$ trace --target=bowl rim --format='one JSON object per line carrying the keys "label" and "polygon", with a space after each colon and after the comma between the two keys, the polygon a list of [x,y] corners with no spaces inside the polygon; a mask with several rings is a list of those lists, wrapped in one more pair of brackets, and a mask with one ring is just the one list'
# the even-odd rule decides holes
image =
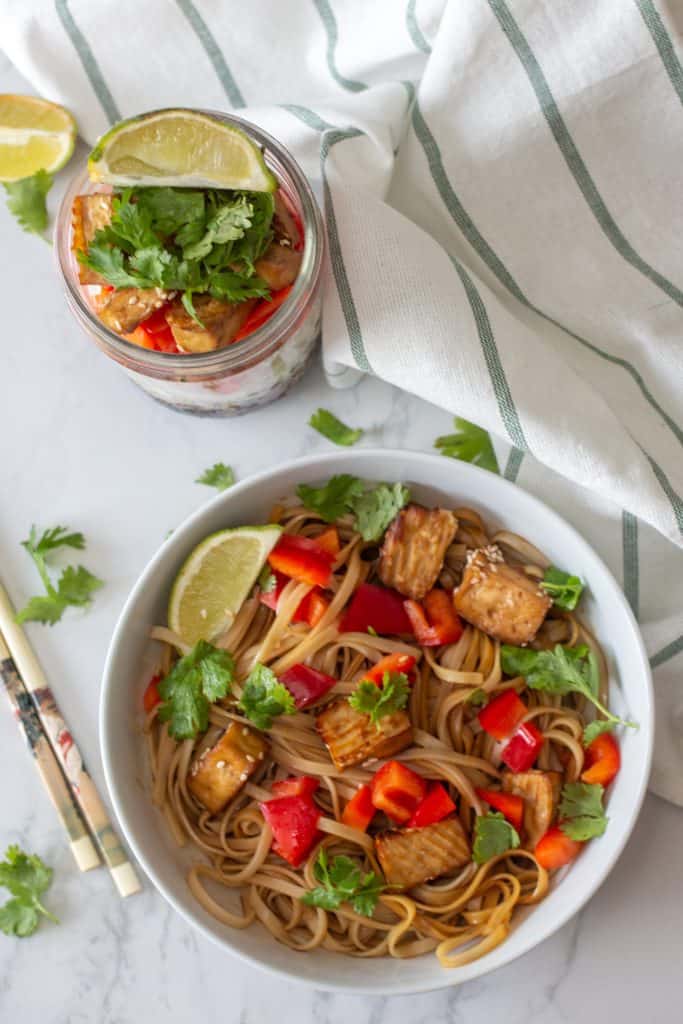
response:
{"label": "bowl rim", "polygon": [[[621,832],[613,851],[578,899],[563,911],[537,934],[529,936],[519,949],[501,964],[487,966],[488,954],[467,965],[467,977],[458,978],[454,971],[443,969],[443,981],[430,978],[421,983],[413,981],[401,986],[393,980],[389,989],[361,981],[350,984],[313,978],[264,961],[214,934],[198,919],[178,903],[142,850],[128,824],[116,777],[113,752],[108,741],[109,708],[116,690],[112,668],[118,647],[127,630],[127,620],[141,593],[150,585],[159,564],[166,556],[169,546],[177,542],[212,510],[222,505],[228,506],[242,491],[258,487],[275,474],[320,466],[320,477],[325,476],[325,467],[348,457],[361,463],[374,458],[398,458],[412,464],[429,464],[444,471],[443,456],[429,452],[373,447],[344,452],[316,453],[290,460],[246,477],[226,491],[214,496],[187,517],[162,544],[140,573],[121,610],[108,648],[103,671],[98,721],[100,746],[106,783],[118,822],[135,857],[152,883],[174,910],[190,925],[223,951],[282,980],[298,983],[319,991],[376,996],[426,993],[470,981],[510,964],[548,939],[581,910],[597,891],[613,869],[628,842],[640,812],[650,775],[654,742],[654,694],[651,669],[641,632],[632,610],[616,578],[587,539],[558,513],[530,492],[502,476],[493,475],[504,492],[521,491],[529,502],[549,521],[558,523],[594,557],[608,581],[614,588],[631,630],[633,641],[641,660],[642,678],[647,714],[640,717],[639,728],[645,736],[646,748],[636,791],[632,793],[627,818],[621,817]],[[456,462],[465,476],[492,476],[489,471],[468,463]]]}

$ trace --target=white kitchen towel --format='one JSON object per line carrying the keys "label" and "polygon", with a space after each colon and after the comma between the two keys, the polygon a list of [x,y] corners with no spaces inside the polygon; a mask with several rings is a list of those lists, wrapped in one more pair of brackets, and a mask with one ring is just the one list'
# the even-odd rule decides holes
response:
{"label": "white kitchen towel", "polygon": [[680,34],[683,8],[679,0],[267,0],[145,0],[0,0],[0,46],[40,94],[67,104],[90,143],[116,119],[170,104],[235,110],[272,132],[294,152],[324,201],[330,253],[323,336],[325,364],[331,383],[341,387],[368,371],[482,425],[511,446],[504,474],[539,494],[579,527],[620,577],[644,632],[655,671],[659,718],[653,789],[683,805],[683,236],[683,75]]}

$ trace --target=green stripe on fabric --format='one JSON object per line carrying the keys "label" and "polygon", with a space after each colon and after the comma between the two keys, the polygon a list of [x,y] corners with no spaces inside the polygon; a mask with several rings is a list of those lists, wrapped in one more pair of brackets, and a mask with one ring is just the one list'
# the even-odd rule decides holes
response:
{"label": "green stripe on fabric", "polygon": [[683,68],[674,49],[672,41],[660,16],[652,0],[634,0],[651,35],[672,85],[682,104],[683,102]]}
{"label": "green stripe on fabric", "polygon": [[186,18],[197,37],[212,65],[230,103],[233,108],[240,108],[245,106],[245,102],[240,90],[226,62],[220,47],[204,19],[191,0],[176,0],[177,5]]}
{"label": "green stripe on fabric", "polygon": [[407,30],[416,48],[427,55],[431,54],[431,47],[421,30],[418,23],[416,15],[416,0],[409,0],[407,5],[405,18]]}
{"label": "green stripe on fabric", "polygon": [[315,112],[307,108],[294,104],[282,104],[281,108],[295,116],[311,129],[320,133],[335,130],[337,127],[324,120]]}
{"label": "green stripe on fabric", "polygon": [[682,635],[667,645],[658,652],[651,656],[649,660],[651,668],[656,668],[673,658],[683,650],[683,635]]}
{"label": "green stripe on fabric", "polygon": [[683,536],[683,501],[680,496],[673,487],[667,476],[662,469],[648,453],[640,445],[639,447],[648,461],[657,480],[670,501],[679,531]]}
{"label": "green stripe on fabric", "polygon": [[524,68],[550,130],[580,191],[603,232],[620,256],[680,306],[683,307],[683,291],[647,263],[634,249],[614,220],[599,192],[557,106],[546,78],[527,40],[511,14],[504,0],[488,0],[489,5]]}
{"label": "green stripe on fabric", "polygon": [[636,619],[639,620],[639,566],[638,543],[638,519],[631,513],[623,509],[622,514],[622,545],[623,567],[623,587],[625,595]]}
{"label": "green stripe on fabric", "polygon": [[321,19],[327,38],[327,48],[326,55],[328,69],[332,77],[340,86],[348,91],[357,92],[365,91],[368,87],[362,82],[346,78],[336,68],[336,51],[338,40],[338,29],[333,10],[328,0],[313,0],[314,5]]}
{"label": "green stripe on fabric", "polygon": [[513,447],[509,454],[507,463],[503,474],[506,479],[512,482],[516,482],[518,477],[525,453],[520,449]]}
{"label": "green stripe on fabric", "polygon": [[106,83],[94,54],[83,34],[77,25],[69,9],[67,0],[55,0],[55,9],[61,23],[72,43],[76,51],[93,90],[110,124],[121,119],[121,114],[115,101]]}

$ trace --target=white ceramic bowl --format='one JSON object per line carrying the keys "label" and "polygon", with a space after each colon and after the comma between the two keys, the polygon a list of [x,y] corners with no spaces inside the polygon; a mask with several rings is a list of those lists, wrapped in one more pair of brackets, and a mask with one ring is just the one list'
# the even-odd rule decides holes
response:
{"label": "white ceramic bowl", "polygon": [[[616,862],[632,830],[643,799],[650,768],[653,734],[653,699],[648,661],[638,628],[620,588],[598,556],[573,528],[539,501],[495,474],[444,457],[411,452],[361,450],[301,459],[238,484],[194,513],[163,545],[142,574],[125,605],[112,640],[105,668],[100,724],[105,774],[115,809],[131,849],[157,888],[184,919],[227,951],[290,980],[299,980],[320,989],[386,994],[412,993],[446,987],[484,974],[524,954],[561,927],[595,892]],[[589,844],[542,903],[520,917],[506,941],[480,960],[458,970],[442,969],[433,954],[410,960],[349,958],[321,950],[302,955],[281,946],[257,923],[245,930],[231,930],[207,914],[194,900],[185,882],[186,855],[176,848],[159,813],[151,806],[144,744],[140,732],[141,695],[158,655],[147,634],[152,624],[164,623],[169,587],[188,552],[209,533],[223,527],[264,521],[272,504],[301,482],[314,483],[343,471],[371,480],[401,481],[410,485],[415,498],[429,504],[470,505],[481,511],[487,520],[525,535],[559,565],[577,573],[589,583],[583,610],[604,647],[611,669],[610,700],[613,707],[641,724],[639,731],[627,730],[620,738],[623,765],[609,796],[609,826],[604,836]]]}

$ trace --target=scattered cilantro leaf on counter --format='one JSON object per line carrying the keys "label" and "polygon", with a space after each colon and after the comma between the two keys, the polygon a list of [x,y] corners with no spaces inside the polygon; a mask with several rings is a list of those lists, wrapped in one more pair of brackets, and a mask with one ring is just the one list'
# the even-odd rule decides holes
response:
{"label": "scattered cilantro leaf on counter", "polygon": [[199,640],[190,652],[177,661],[165,678],[159,682],[158,688],[162,701],[159,712],[159,721],[169,722],[169,734],[177,740],[193,738],[208,728],[210,704],[228,695],[234,676],[234,660],[229,652],[215,647],[207,641]]}
{"label": "scattered cilantro leaf on counter", "polygon": [[235,483],[235,477],[232,468],[221,462],[218,462],[206,470],[195,482],[213,487],[220,491],[226,490]]}
{"label": "scattered cilantro leaf on counter", "polygon": [[266,730],[271,727],[273,719],[283,714],[288,715],[296,713],[295,699],[285,685],[281,683],[271,669],[261,664],[257,664],[250,673],[245,683],[239,706],[244,713],[259,729]]}
{"label": "scattered cilantro leaf on counter", "polygon": [[575,782],[564,784],[559,807],[560,829],[573,840],[584,841],[602,835],[606,830],[608,819],[604,812],[602,801],[604,790],[601,784]]}
{"label": "scattered cilantro leaf on counter", "polygon": [[616,723],[613,721],[602,719],[595,719],[584,728],[583,735],[583,744],[587,747],[601,734],[613,731]]}
{"label": "scattered cilantro leaf on counter", "polygon": [[313,487],[306,484],[300,484],[297,488],[297,495],[305,506],[320,515],[325,522],[333,522],[351,510],[352,501],[363,493],[363,484],[360,479],[349,474],[340,474],[331,477],[322,487]]}
{"label": "scattered cilantro leaf on counter", "polygon": [[390,672],[386,671],[383,675],[382,685],[379,686],[369,680],[361,681],[353,692],[348,698],[349,705],[358,712],[368,714],[371,721],[379,731],[381,718],[395,713],[405,708],[409,700],[410,687],[407,677],[404,673]]}
{"label": "scattered cilantro leaf on counter", "polygon": [[306,905],[319,907],[329,910],[335,910],[345,902],[350,902],[355,912],[366,917],[372,916],[380,894],[386,888],[381,877],[373,872],[363,874],[359,866],[348,856],[336,855],[330,864],[324,847],[319,853],[313,869],[316,880],[322,884],[300,897]]}
{"label": "scattered cilantro leaf on counter", "polygon": [[27,937],[35,932],[42,914],[54,922],[59,923],[57,918],[43,906],[40,898],[51,884],[53,872],[36,854],[27,855],[16,845],[11,845],[6,852],[4,861],[0,862],[0,885],[8,889],[13,897],[0,907],[0,928],[5,934],[20,937]]}
{"label": "scattered cilantro leaf on counter", "polygon": [[58,526],[48,529],[39,536],[36,527],[32,525],[28,539],[21,542],[33,559],[45,588],[46,594],[32,597],[16,616],[16,622],[36,621],[51,625],[59,621],[68,606],[83,607],[91,602],[93,593],[104,583],[82,566],[68,566],[61,572],[55,588],[48,571],[47,560],[49,555],[57,549],[65,547],[81,550],[86,546],[83,534],[79,532],[68,533],[68,527]]}
{"label": "scattered cilantro leaf on counter", "polygon": [[490,436],[487,431],[460,417],[454,417],[455,434],[439,436],[434,443],[434,447],[440,450],[442,455],[468,462],[496,473],[500,472],[498,462]]}
{"label": "scattered cilantro leaf on counter", "polygon": [[484,864],[493,857],[520,846],[520,838],[516,830],[505,818],[501,812],[490,812],[475,819],[475,837],[473,845],[473,860],[478,864]]}
{"label": "scattered cilantro leaf on counter", "polygon": [[375,488],[362,494],[353,500],[352,509],[356,516],[357,528],[365,541],[378,541],[394,518],[409,500],[411,494],[405,486],[399,482],[392,485],[381,483]]}
{"label": "scattered cilantro leaf on counter", "polygon": [[570,611],[575,609],[583,591],[584,585],[578,576],[568,574],[554,566],[550,566],[545,572],[543,580],[540,584],[541,588],[553,599],[553,603],[558,607]]}
{"label": "scattered cilantro leaf on counter", "polygon": [[7,196],[7,206],[22,228],[29,233],[41,234],[47,226],[48,216],[46,197],[53,184],[53,178],[46,170],[40,169],[32,176],[13,182],[7,182],[3,183]]}
{"label": "scattered cilantro leaf on counter", "polygon": [[341,422],[332,412],[320,407],[309,419],[309,425],[329,440],[340,446],[352,446],[363,436],[363,429],[354,429]]}

